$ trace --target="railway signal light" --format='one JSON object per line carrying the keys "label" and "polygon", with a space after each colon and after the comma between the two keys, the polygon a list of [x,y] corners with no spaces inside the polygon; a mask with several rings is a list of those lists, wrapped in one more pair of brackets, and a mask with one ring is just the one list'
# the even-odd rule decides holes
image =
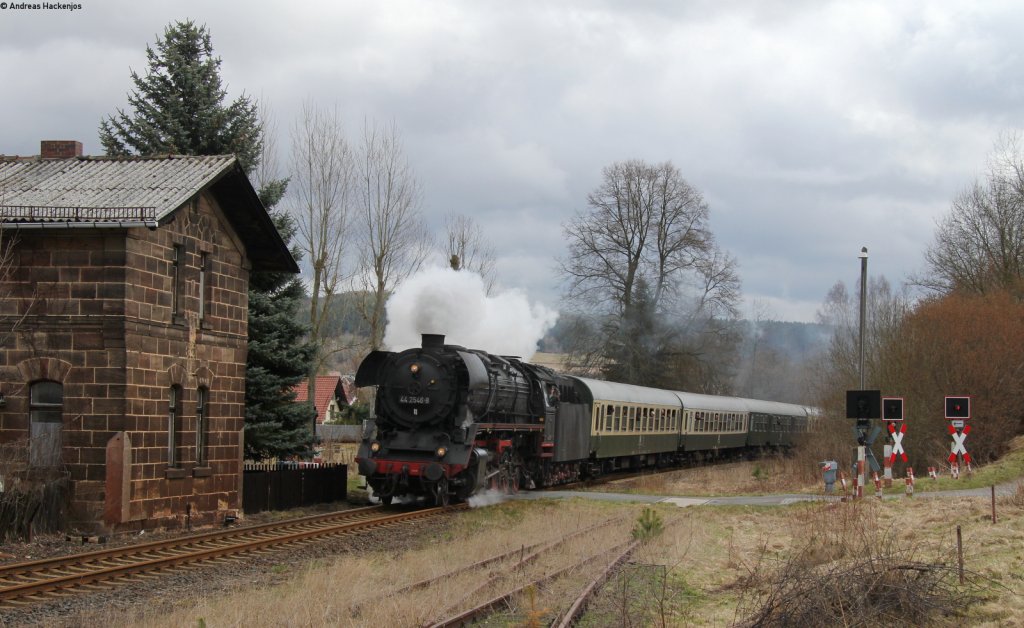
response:
{"label": "railway signal light", "polygon": [[945,399],[945,418],[950,419],[970,419],[970,397],[962,396],[947,396]]}
{"label": "railway signal light", "polygon": [[886,421],[904,421],[904,409],[903,398],[882,398],[882,418]]}
{"label": "railway signal light", "polygon": [[852,418],[861,420],[866,419],[876,419],[881,418],[881,394],[879,390],[848,390],[846,394],[846,404],[847,418]]}

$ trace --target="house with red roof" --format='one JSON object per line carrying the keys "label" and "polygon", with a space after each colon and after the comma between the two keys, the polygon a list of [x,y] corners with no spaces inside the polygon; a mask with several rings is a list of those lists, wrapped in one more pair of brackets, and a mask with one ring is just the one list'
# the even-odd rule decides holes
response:
{"label": "house with red roof", "polygon": [[[342,376],[338,373],[316,377],[314,405],[317,413],[316,424],[335,421],[340,415],[342,404],[349,405]],[[295,401],[301,403],[309,403],[309,381],[304,381],[295,386],[296,397]]]}

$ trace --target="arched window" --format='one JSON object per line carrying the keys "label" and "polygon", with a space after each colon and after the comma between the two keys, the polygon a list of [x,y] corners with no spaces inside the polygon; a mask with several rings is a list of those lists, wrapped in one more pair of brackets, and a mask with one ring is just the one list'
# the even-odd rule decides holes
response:
{"label": "arched window", "polygon": [[61,465],[61,454],[62,440],[61,433],[63,422],[63,386],[59,382],[43,380],[30,385],[30,466],[35,467],[52,467]]}

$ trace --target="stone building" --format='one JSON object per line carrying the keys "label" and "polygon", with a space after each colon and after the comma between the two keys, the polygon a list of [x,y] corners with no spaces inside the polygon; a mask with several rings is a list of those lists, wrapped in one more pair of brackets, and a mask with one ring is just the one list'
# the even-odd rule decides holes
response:
{"label": "stone building", "polygon": [[69,528],[77,530],[126,530],[217,522],[240,511],[249,271],[258,270],[298,272],[297,266],[234,156],[169,156],[149,158],[82,158],[80,142],[43,142],[39,158],[0,158],[0,223],[3,250],[8,253],[0,273],[0,443],[27,443],[21,465],[7,462],[7,483],[63,474],[69,485]]}

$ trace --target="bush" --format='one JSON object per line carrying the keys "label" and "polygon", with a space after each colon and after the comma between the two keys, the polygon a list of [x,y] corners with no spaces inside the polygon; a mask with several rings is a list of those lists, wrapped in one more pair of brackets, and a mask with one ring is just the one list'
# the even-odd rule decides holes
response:
{"label": "bush", "polygon": [[873,508],[862,505],[833,504],[815,508],[802,529],[811,531],[803,545],[777,563],[763,555],[747,579],[748,587],[736,611],[744,626],[828,626],[832,625],[881,626],[899,625],[932,626],[962,615],[964,609],[981,597],[980,577],[974,574],[960,586],[957,566],[939,555],[930,560],[919,559],[924,548],[912,544],[904,545],[891,530],[880,530]]}

